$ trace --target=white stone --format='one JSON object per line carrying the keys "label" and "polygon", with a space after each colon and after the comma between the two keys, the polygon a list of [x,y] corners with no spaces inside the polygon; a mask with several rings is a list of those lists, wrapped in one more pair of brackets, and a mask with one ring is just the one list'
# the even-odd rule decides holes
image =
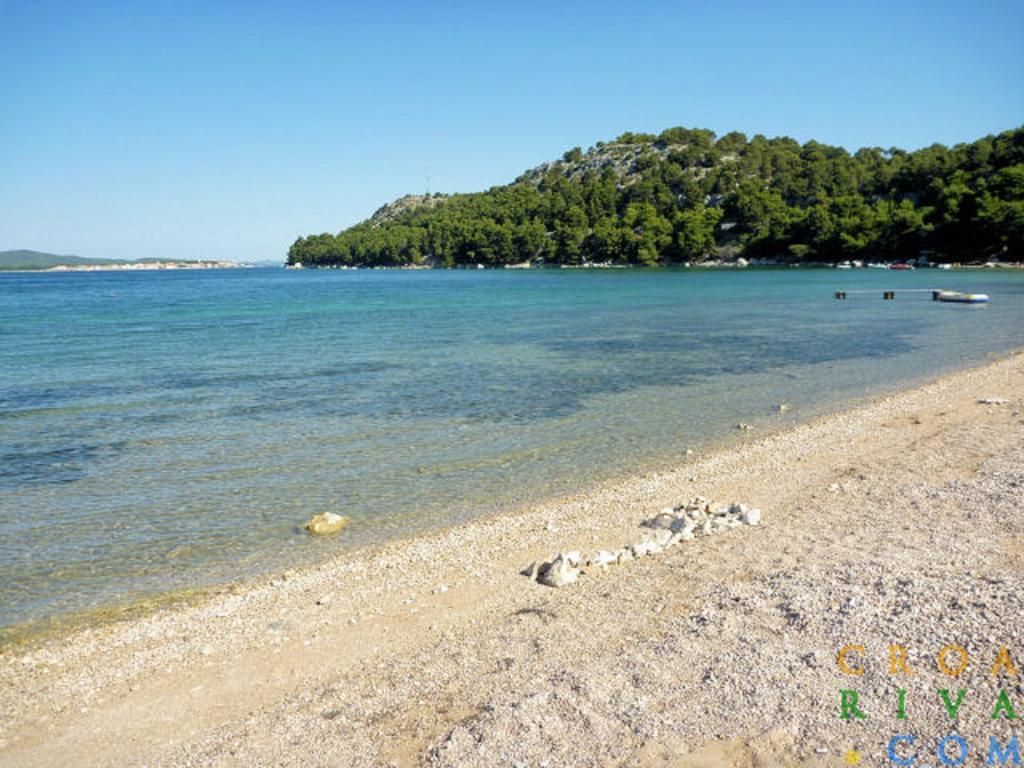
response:
{"label": "white stone", "polygon": [[654,517],[644,522],[645,527],[657,529],[670,529],[676,519],[673,509],[662,510],[662,511]]}
{"label": "white stone", "polygon": [[577,566],[580,559],[578,552],[559,553],[553,561],[542,566],[538,578],[538,582],[554,587],[561,587],[576,582],[581,572]]}
{"label": "white stone", "polygon": [[648,536],[649,540],[654,542],[663,547],[667,546],[672,536],[672,532],[667,529],[661,529]]}
{"label": "white stone", "polygon": [[745,513],[742,517],[742,522],[748,525],[759,525],[762,519],[762,514],[760,509],[756,508],[746,509]]}
{"label": "white stone", "polygon": [[597,567],[604,568],[610,565],[618,564],[619,559],[617,554],[606,550],[599,550],[593,557],[591,562]]}
{"label": "white stone", "polygon": [[671,547],[686,541],[691,541],[695,538],[692,532],[678,532],[673,534],[668,544]]}
{"label": "white stone", "polygon": [[659,554],[664,549],[661,545],[654,541],[650,540],[643,540],[632,545],[631,548],[633,555],[638,558],[649,555]]}

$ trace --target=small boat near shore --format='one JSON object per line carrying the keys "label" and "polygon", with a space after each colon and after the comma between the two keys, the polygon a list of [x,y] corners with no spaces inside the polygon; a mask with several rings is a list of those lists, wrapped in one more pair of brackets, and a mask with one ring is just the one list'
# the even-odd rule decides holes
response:
{"label": "small boat near shore", "polygon": [[981,304],[990,302],[990,298],[987,294],[979,293],[966,293],[954,291],[940,290],[932,292],[934,301],[953,303]]}

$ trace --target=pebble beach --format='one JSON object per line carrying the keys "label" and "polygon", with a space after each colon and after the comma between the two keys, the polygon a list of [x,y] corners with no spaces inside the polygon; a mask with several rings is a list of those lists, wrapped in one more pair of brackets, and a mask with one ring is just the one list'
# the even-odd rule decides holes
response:
{"label": "pebble beach", "polygon": [[[916,734],[917,742],[899,744],[934,763],[937,741],[955,730],[980,762],[994,736],[1004,743],[1020,732],[1019,719],[990,717],[1001,690],[1023,716],[1024,710],[1024,368],[1021,352],[763,438],[752,430],[741,445],[694,457],[676,469],[616,480],[530,508],[360,550],[332,561],[218,589],[195,601],[127,620],[44,637],[0,654],[0,762],[5,766],[715,766],[826,766],[883,764],[893,734]],[[936,664],[936,653],[949,644],[962,648],[970,659],[955,680]],[[905,646],[914,674],[908,683],[889,673],[889,645]],[[863,674],[851,678],[836,666],[837,651],[851,644]],[[841,690],[855,690],[866,718],[840,718]],[[936,691],[966,690],[954,724]],[[1005,646],[1020,672],[992,674],[993,661]],[[904,689],[907,718],[895,719],[897,689]]]}

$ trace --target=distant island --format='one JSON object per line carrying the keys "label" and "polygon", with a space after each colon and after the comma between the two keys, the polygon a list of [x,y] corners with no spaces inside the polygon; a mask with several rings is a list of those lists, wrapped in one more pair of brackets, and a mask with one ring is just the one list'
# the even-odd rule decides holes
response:
{"label": "distant island", "polygon": [[229,268],[243,267],[248,265],[227,261],[193,260],[165,260],[148,258],[131,261],[97,258],[82,257],[74,255],[60,255],[24,249],[18,250],[0,251],[0,271],[96,271]]}
{"label": "distant island", "polygon": [[718,138],[712,131],[677,127],[655,134],[628,133],[584,151],[578,147],[521,175],[514,183],[471,194],[406,196],[379,209],[370,219],[338,233],[299,237],[288,250],[288,267],[497,267],[781,263],[833,263],[856,261],[994,262],[1024,260],[1024,129],[1020,128],[950,148],[937,144],[911,152],[898,149],[864,148],[852,154],[840,147],[732,132]]}

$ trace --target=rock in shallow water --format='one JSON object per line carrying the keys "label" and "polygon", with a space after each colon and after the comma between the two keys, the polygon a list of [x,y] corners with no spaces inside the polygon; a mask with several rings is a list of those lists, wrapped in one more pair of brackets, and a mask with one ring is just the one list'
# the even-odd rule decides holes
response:
{"label": "rock in shallow water", "polygon": [[329,512],[325,512],[314,516],[305,524],[305,530],[314,535],[325,535],[338,532],[345,528],[350,522],[350,518]]}

